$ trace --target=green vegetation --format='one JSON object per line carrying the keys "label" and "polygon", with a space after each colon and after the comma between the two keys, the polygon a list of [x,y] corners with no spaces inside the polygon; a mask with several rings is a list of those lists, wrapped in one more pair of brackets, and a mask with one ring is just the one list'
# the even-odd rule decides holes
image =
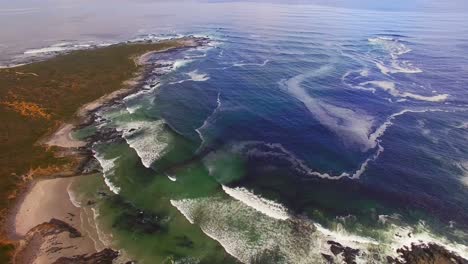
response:
{"label": "green vegetation", "polygon": [[[186,44],[181,41],[174,40],[157,43],[146,43],[122,44],[90,50],[76,51],[40,62],[30,64],[14,68],[0,69],[0,114],[1,118],[0,135],[0,220],[4,221],[7,210],[14,200],[17,189],[24,176],[35,177],[52,174],[60,171],[69,170],[75,167],[76,161],[70,158],[57,158],[54,154],[54,148],[46,148],[36,143],[39,139],[53,132],[62,124],[66,122],[72,122],[79,107],[104,95],[122,88],[123,82],[132,78],[141,71],[141,66],[136,65],[133,58],[150,51],[179,47]],[[6,252],[12,251],[10,246],[4,246],[0,252],[0,259],[2,263]]]}

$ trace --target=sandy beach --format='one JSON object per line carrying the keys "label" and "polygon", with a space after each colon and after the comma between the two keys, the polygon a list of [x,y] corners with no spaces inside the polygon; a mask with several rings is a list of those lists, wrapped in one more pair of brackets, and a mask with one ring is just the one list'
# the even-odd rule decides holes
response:
{"label": "sandy beach", "polygon": [[75,128],[75,126],[71,124],[63,124],[58,130],[58,131],[53,134],[44,144],[50,146],[55,146],[65,148],[77,148],[82,147],[86,145],[86,142],[74,139],[71,134]]}
{"label": "sandy beach", "polygon": [[[104,245],[98,244],[92,238],[98,235],[92,234],[93,230],[88,223],[82,220],[85,213],[81,208],[77,207],[71,202],[68,190],[76,177],[70,177],[68,178],[62,178],[42,180],[35,182],[29,191],[25,196],[14,217],[14,229],[15,235],[21,238],[15,259],[17,263],[52,263],[61,257],[72,257],[77,255],[92,254],[98,252]],[[81,235],[77,237],[72,237],[70,232],[60,230],[60,227],[50,227],[44,223],[51,223],[52,219],[58,220],[72,228],[76,229]],[[51,234],[43,235],[39,235],[41,231],[49,227],[57,230]]]}
{"label": "sandy beach", "polygon": [[130,57],[137,67],[131,78],[122,83],[120,89],[111,92],[81,106],[75,113],[75,118],[68,123],[63,123],[55,132],[40,139],[37,144],[47,147],[57,147],[55,155],[73,158],[77,160],[74,172],[49,175],[49,177],[25,182],[22,194],[18,198],[15,205],[7,218],[8,226],[6,231],[11,240],[15,241],[16,247],[13,257],[13,263],[33,263],[38,264],[61,263],[110,263],[117,258],[121,260],[126,258],[124,253],[115,251],[103,243],[90,206],[78,204],[73,198],[71,187],[75,181],[89,177],[99,177],[99,174],[82,175],[78,169],[88,160],[86,148],[90,142],[73,139],[72,132],[76,129],[90,123],[94,112],[104,106],[112,103],[132,93],[141,87],[149,57],[156,52],[164,52],[173,48],[192,47],[200,44],[195,39],[189,38],[181,39],[172,47],[146,52],[140,56]]}

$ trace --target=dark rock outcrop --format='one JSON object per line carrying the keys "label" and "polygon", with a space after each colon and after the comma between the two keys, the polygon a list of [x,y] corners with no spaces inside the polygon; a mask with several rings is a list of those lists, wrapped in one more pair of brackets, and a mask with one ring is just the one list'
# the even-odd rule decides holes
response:
{"label": "dark rock outcrop", "polygon": [[117,258],[119,254],[118,252],[108,248],[105,249],[99,252],[92,254],[83,255],[79,255],[71,257],[61,257],[56,260],[53,264],[112,264],[113,260]]}
{"label": "dark rock outcrop", "polygon": [[82,235],[79,231],[67,223],[63,221],[53,218],[49,221],[50,226],[51,225],[54,226],[56,231],[59,232],[65,232],[63,231],[69,232],[69,237],[72,238],[81,237]]}
{"label": "dark rock outcrop", "polygon": [[427,244],[418,244],[420,245],[413,244],[409,247],[404,247],[396,251],[401,255],[397,258],[387,257],[388,264],[468,264],[468,260],[462,258],[455,253],[448,250],[442,246],[432,243]]}
{"label": "dark rock outcrop", "polygon": [[359,250],[348,247],[346,247],[337,242],[333,241],[332,242],[331,240],[326,242],[330,245],[330,249],[332,253],[336,256],[340,254],[342,254],[343,258],[343,261],[347,264],[355,264],[356,262],[356,257],[359,253]]}

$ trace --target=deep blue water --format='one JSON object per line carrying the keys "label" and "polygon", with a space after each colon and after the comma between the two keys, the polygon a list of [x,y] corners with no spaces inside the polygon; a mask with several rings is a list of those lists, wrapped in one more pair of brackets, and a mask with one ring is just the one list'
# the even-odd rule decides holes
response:
{"label": "deep blue water", "polygon": [[[343,202],[362,198],[387,202],[410,209],[419,209],[455,221],[462,226],[467,225],[467,188],[463,183],[466,172],[460,171],[460,164],[466,163],[466,90],[467,79],[465,50],[467,36],[464,29],[456,26],[463,18],[459,17],[428,19],[432,15],[414,13],[392,14],[373,12],[311,8],[284,10],[279,17],[269,23],[252,24],[250,28],[241,30],[230,24],[219,24],[216,29],[202,27],[193,31],[206,32],[221,41],[220,45],[168,77],[171,81],[187,79],[186,73],[196,71],[209,77],[205,82],[188,81],[180,83],[163,85],[158,93],[154,105],[166,122],[186,137],[197,140],[196,128],[202,135],[204,148],[214,144],[239,145],[253,141],[241,151],[252,152],[248,158],[270,161],[294,171],[294,176],[282,177],[284,182],[298,182],[310,192],[314,191],[317,179],[325,177],[314,173],[330,174],[324,185],[344,184],[349,186]],[[242,184],[263,185],[254,178],[267,176],[250,175]],[[291,203],[300,210],[301,198],[307,195],[300,191]],[[390,123],[382,134],[373,138],[372,134],[389,119]],[[356,173],[368,158],[372,158],[360,173]],[[340,178],[346,183],[335,182],[343,172],[350,174]],[[395,114],[406,110],[410,111],[391,118]],[[386,69],[379,69],[378,64],[383,64]],[[373,158],[381,146],[378,157]],[[357,178],[351,182],[345,178]]]}
{"label": "deep blue water", "polygon": [[[336,226],[336,219],[347,217],[343,224],[348,231],[363,234],[377,230],[384,216],[396,216],[401,225],[424,226],[430,232],[466,245],[468,224],[467,151],[467,98],[465,87],[468,82],[466,48],[468,34],[458,25],[467,19],[460,16],[438,17],[422,13],[388,13],[306,7],[282,10],[274,20],[257,23],[253,18],[249,27],[240,29],[234,22],[197,27],[189,33],[207,34],[219,43],[198,58],[165,77],[148,110],[161,118],[182,136],[200,144],[197,151],[210,150],[209,158],[233,155],[232,162],[241,156],[243,169],[222,170],[224,163],[212,165],[211,175],[231,187],[242,187],[283,204],[296,215],[304,215],[328,227]],[[190,80],[190,74],[196,74],[202,81]],[[189,61],[194,55],[189,53],[184,55]]]}

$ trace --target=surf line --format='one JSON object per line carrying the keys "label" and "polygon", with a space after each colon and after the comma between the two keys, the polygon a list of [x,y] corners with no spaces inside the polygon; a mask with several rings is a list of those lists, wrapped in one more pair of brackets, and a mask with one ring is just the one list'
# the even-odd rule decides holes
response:
{"label": "surf line", "polygon": [[[343,172],[337,175],[315,171],[306,165],[304,161],[298,158],[291,152],[286,149],[279,143],[269,143],[258,141],[248,141],[234,148],[234,151],[242,151],[246,148],[249,148],[246,153],[253,155],[275,155],[286,159],[293,165],[295,169],[306,175],[319,177],[323,179],[334,180],[339,180],[345,177],[354,180],[359,179],[365,172],[370,163],[377,160],[380,155],[384,150],[384,147],[381,145],[382,139],[381,139],[387,129],[394,124],[394,119],[407,113],[441,112],[454,112],[458,110],[436,109],[406,109],[389,116],[384,123],[377,128],[373,133],[368,136],[368,139],[373,142],[372,148],[376,149],[374,153],[364,160],[354,172]],[[273,151],[264,152],[263,150],[259,152],[251,149],[253,147],[260,144],[268,147]]]}
{"label": "surf line", "polygon": [[217,98],[216,103],[217,101],[217,106],[213,109],[212,113],[208,116],[200,127],[196,129],[195,130],[199,136],[200,140],[201,138],[201,143],[199,147],[196,152],[199,153],[202,149],[204,147],[205,143],[206,142],[202,132],[202,130],[208,126],[210,121],[220,110],[222,104],[221,99],[221,92],[218,91]]}
{"label": "surf line", "polygon": [[418,110],[410,109],[406,109],[399,112],[393,114],[389,116],[385,122],[380,126],[369,136],[369,140],[374,143],[377,148],[376,152],[370,157],[365,160],[358,169],[352,174],[345,172],[338,176],[333,176],[327,173],[311,172],[311,174],[319,177],[328,179],[337,180],[342,178],[347,177],[351,179],[359,179],[361,175],[366,171],[369,162],[377,160],[377,159],[384,150],[380,143],[381,143],[381,138],[384,134],[387,129],[394,124],[393,121],[394,119],[407,113],[414,113],[437,112],[447,112],[450,110],[438,109],[424,109]]}

